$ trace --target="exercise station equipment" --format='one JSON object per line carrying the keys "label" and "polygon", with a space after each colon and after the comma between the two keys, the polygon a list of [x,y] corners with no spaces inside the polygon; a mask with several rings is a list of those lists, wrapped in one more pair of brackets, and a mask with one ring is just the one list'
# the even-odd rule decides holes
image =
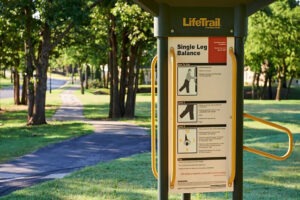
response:
{"label": "exercise station equipment", "polygon": [[[154,176],[158,178],[158,199],[167,200],[169,192],[182,193],[182,199],[191,199],[191,193],[215,192],[233,192],[233,200],[243,200],[243,150],[244,150],[277,160],[284,160],[292,153],[293,138],[291,132],[285,128],[250,115],[243,112],[243,99],[244,41],[247,31],[247,17],[256,11],[273,2],[273,0],[160,0],[134,0],[138,4],[154,16],[154,33],[157,40],[157,54],[152,62],[152,168]],[[289,146],[286,154],[282,156],[275,155],[248,147],[243,145],[243,118],[255,120],[278,129],[286,133],[289,138]],[[157,76],[157,119],[156,121],[155,82]],[[154,72],[157,63],[157,73]],[[156,135],[156,125],[158,130]]]}

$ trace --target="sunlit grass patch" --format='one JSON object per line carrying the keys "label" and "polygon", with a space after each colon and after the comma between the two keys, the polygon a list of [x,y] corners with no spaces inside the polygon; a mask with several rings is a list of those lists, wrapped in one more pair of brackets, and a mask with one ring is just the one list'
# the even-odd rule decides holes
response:
{"label": "sunlit grass patch", "polygon": [[[141,200],[150,200],[157,199],[157,181],[153,176],[151,170],[150,153],[145,153],[138,155],[98,164],[97,166],[89,167],[74,173],[65,178],[48,182],[15,192],[2,199],[47,200],[53,199],[70,200]],[[244,168],[243,172],[244,180],[243,184],[244,194],[244,200],[272,200],[277,199],[298,200],[300,195],[300,127],[299,121],[300,119],[300,101],[298,100],[276,102],[274,101],[251,101],[247,100],[245,103],[245,111],[256,116],[263,118],[287,127],[292,131],[295,141],[294,150],[290,158],[280,162],[261,157],[244,151]],[[244,127],[244,144],[272,153],[280,155],[286,151],[287,147],[287,136],[283,133],[256,122],[245,120]],[[83,101],[86,110],[84,114],[92,119],[102,119],[107,117],[108,113],[108,104],[109,96],[101,95],[93,95],[88,93],[81,95],[78,93]],[[135,123],[143,124],[143,126],[150,127],[150,94],[138,95],[137,102]],[[221,200],[232,199],[231,192],[218,193],[192,194],[192,200]],[[181,199],[181,195],[176,195],[170,194],[170,200],[177,200]]]}

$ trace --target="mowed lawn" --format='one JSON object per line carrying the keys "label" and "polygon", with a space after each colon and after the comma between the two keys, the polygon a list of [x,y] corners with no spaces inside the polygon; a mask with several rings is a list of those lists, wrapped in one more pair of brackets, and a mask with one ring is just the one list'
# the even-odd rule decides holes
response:
{"label": "mowed lawn", "polygon": [[[23,190],[18,191],[0,199],[50,200],[54,199],[71,200],[146,200],[157,199],[157,183],[151,171],[150,153],[142,154],[105,163],[100,163],[95,166],[86,168],[70,175],[62,179],[46,182]],[[285,161],[275,161],[246,152],[244,152],[244,200],[275,200],[279,199],[294,200],[298,200],[300,196],[300,122],[300,100],[287,100],[278,102],[274,101],[257,101],[245,100],[245,112],[271,121],[277,123],[290,129],[293,133],[295,141],[293,155]],[[245,120],[244,125],[244,144],[256,148],[280,155],[284,154],[287,148],[288,142],[286,134],[277,131],[264,125],[249,120]],[[96,95],[87,93],[83,96],[78,94],[86,106],[85,115],[92,119],[103,119],[107,117],[106,111],[108,111],[108,96],[104,95]],[[138,95],[136,113],[136,119],[131,121],[150,128],[150,97],[147,93],[143,95]],[[232,199],[230,191],[227,193],[218,193],[192,194],[192,200],[217,200]],[[181,199],[181,195],[170,195],[170,199]]]}
{"label": "mowed lawn", "polygon": [[47,93],[46,110],[46,116],[48,124],[40,126],[26,126],[27,118],[27,106],[21,105],[17,106],[13,105],[13,100],[10,98],[0,99],[1,106],[0,115],[0,164],[34,151],[40,148],[51,144],[82,135],[92,133],[93,129],[91,125],[78,121],[65,122],[57,121],[52,121],[51,118],[55,111],[61,104],[61,99],[60,95],[63,89],[59,89],[57,90],[53,90],[51,94]]}

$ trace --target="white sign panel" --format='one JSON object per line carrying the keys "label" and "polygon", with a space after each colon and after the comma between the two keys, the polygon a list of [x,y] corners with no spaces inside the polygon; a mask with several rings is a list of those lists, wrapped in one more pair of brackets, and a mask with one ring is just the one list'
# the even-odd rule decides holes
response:
{"label": "white sign panel", "polygon": [[[208,192],[232,191],[234,187],[228,187],[228,181],[231,171],[231,156],[232,108],[232,62],[229,55],[229,48],[234,46],[234,38],[230,37],[169,37],[169,49],[174,48],[176,63],[171,62],[172,55],[169,55],[169,86],[169,97],[171,97],[175,91],[175,99],[169,98],[169,110],[173,112],[169,114],[169,164],[170,180],[174,170],[176,169],[174,187],[170,187],[171,192],[185,193]],[[172,138],[174,134],[176,138],[175,147],[173,148]],[[178,71],[174,78],[174,70]],[[176,85],[172,84],[174,79],[176,80]]]}

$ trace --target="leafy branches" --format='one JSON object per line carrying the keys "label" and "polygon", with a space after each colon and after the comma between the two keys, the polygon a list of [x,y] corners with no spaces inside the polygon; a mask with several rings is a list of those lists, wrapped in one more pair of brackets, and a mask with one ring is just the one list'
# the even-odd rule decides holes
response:
{"label": "leafy branches", "polygon": [[291,75],[295,70],[298,71],[300,67],[299,64],[299,54],[300,48],[298,44],[297,44],[300,38],[300,7],[296,0],[281,0],[274,3],[267,8],[251,16],[249,20],[249,35],[248,35],[245,47],[245,54],[246,64],[251,66],[253,71],[259,72],[264,60],[267,60],[271,68],[274,68],[276,71],[278,83],[276,99],[280,101],[281,86],[286,87],[286,81],[288,76],[292,80],[295,76]]}

